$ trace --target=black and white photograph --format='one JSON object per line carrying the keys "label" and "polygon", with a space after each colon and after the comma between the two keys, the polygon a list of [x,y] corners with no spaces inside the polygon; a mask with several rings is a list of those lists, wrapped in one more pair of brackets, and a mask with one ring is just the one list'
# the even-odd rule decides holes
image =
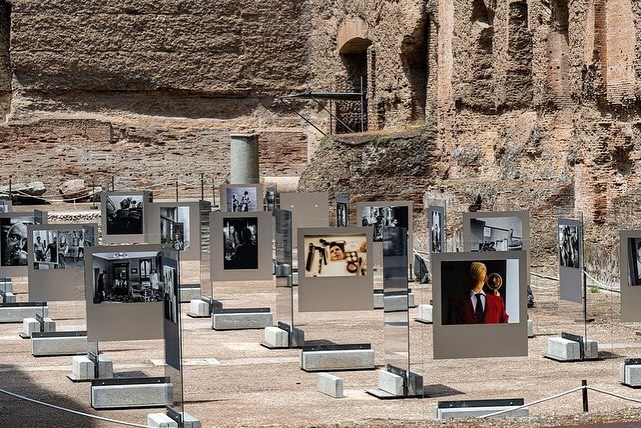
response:
{"label": "black and white photograph", "polygon": [[179,303],[177,278],[178,280],[177,270],[174,266],[166,265],[166,264],[162,266],[162,274],[164,282],[164,314],[165,318],[173,323],[178,323]]}
{"label": "black and white photograph", "polygon": [[143,194],[138,194],[134,195],[106,195],[106,206],[106,233],[109,235],[139,235],[143,234],[144,204],[145,206]]}
{"label": "black and white photograph", "polygon": [[348,202],[348,198],[336,197],[336,227],[349,227],[349,217]]}
{"label": "black and white photograph", "polygon": [[578,269],[580,260],[579,248],[580,242],[579,227],[574,225],[559,224],[558,231],[558,237],[559,259],[560,266],[574,268]]}
{"label": "black and white photograph", "polygon": [[190,237],[191,230],[190,219],[190,208],[187,206],[160,206],[160,223],[161,245],[164,247],[168,247],[178,251],[187,251],[191,248]]}
{"label": "black and white photograph", "polygon": [[258,269],[258,217],[250,217],[232,218],[228,217],[224,219],[223,230],[224,260],[223,267],[226,270],[241,269]]}
{"label": "black and white photograph", "polygon": [[0,213],[6,213],[11,212],[11,201],[7,200],[0,200]]}
{"label": "black and white photograph", "polygon": [[273,186],[270,186],[266,188],[266,189],[264,197],[264,207],[265,211],[270,211],[270,212],[274,210],[276,206],[276,193],[277,189]]}
{"label": "black and white photograph", "polygon": [[0,218],[0,232],[1,266],[28,266],[28,249],[27,245],[28,239],[27,226],[34,224],[34,219],[33,215],[27,216],[14,215],[14,216]]}
{"label": "black and white photograph", "polygon": [[629,281],[629,285],[634,286],[641,286],[641,237],[632,237],[628,239],[627,247],[628,251]]}
{"label": "black and white photograph", "polygon": [[93,299],[93,304],[157,302],[161,302],[164,297],[164,286],[161,267],[161,256],[159,252],[135,252],[131,253],[112,251],[93,253],[92,263]]}
{"label": "black and white photograph", "polygon": [[430,241],[430,253],[439,253],[444,252],[445,233],[444,226],[444,208],[442,207],[431,206],[428,210],[428,222]]}
{"label": "black and white photograph", "polygon": [[365,276],[367,272],[367,235],[364,233],[360,235],[346,235],[336,234],[319,236],[315,235],[304,235],[305,261],[305,277],[342,277]]}
{"label": "black and white photograph", "polygon": [[93,228],[85,229],[80,228],[75,230],[54,230],[49,229],[34,229],[32,233],[34,257],[33,267],[37,270],[56,269],[84,269],[85,252],[85,248],[94,245]]}
{"label": "black and white photograph", "polygon": [[374,242],[382,242],[383,238],[383,227],[387,226],[408,228],[409,220],[409,206],[363,206],[361,214],[361,226],[373,226],[373,238]]}
{"label": "black and white photograph", "polygon": [[259,199],[257,190],[258,190],[256,186],[239,186],[225,185],[226,211],[229,212],[254,212],[259,210]]}
{"label": "black and white photograph", "polygon": [[488,217],[474,218],[470,219],[470,227],[471,251],[502,251],[523,250],[523,223],[521,217],[512,217],[508,216],[504,217],[496,216],[498,217]]}

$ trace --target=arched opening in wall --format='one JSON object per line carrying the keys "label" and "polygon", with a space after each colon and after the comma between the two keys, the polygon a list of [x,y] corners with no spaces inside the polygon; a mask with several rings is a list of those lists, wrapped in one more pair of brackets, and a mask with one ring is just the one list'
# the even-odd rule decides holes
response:
{"label": "arched opening in wall", "polygon": [[411,91],[410,106],[410,121],[424,121],[425,117],[427,90],[428,56],[428,43],[427,38],[429,33],[428,28],[428,19],[422,19],[412,33],[404,37],[401,46],[401,57],[405,73],[409,82]]}
{"label": "arched opening in wall", "polygon": [[354,93],[359,93],[363,94],[363,102],[355,100],[344,100],[336,101],[335,106],[335,132],[340,133],[359,132],[367,129],[367,103],[366,98],[368,83],[368,63],[367,48],[372,44],[371,40],[356,37],[351,39],[342,45],[339,52],[343,65],[343,70],[336,75],[335,82],[337,92]]}
{"label": "arched opening in wall", "polygon": [[570,103],[569,92],[568,78],[569,72],[568,60],[569,48],[569,36],[568,32],[569,24],[569,13],[568,0],[554,0],[551,5],[551,33],[549,39],[549,52],[550,56],[548,77],[550,86],[554,95],[555,102],[560,105]]}

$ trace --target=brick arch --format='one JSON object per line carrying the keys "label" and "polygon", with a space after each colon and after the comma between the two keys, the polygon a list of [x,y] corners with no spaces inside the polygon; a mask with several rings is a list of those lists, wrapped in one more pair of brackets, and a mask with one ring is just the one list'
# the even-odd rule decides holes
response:
{"label": "brick arch", "polygon": [[368,33],[369,26],[362,18],[351,18],[344,21],[340,26],[338,30],[337,41],[337,46],[339,54],[351,54],[364,53],[372,43]]}

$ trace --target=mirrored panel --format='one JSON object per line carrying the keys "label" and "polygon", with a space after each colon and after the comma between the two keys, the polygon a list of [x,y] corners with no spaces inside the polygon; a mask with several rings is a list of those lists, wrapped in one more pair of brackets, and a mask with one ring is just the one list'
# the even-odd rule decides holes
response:
{"label": "mirrored panel", "polygon": [[277,320],[287,323],[289,326],[293,326],[294,320],[293,290],[292,283],[292,235],[291,231],[292,223],[292,217],[290,211],[275,208],[273,212],[275,221],[275,267],[276,289],[277,294],[276,299],[276,314]]}
{"label": "mirrored panel", "polygon": [[182,356],[181,311],[179,292],[180,284],[179,251],[165,248],[162,252],[161,259],[161,268],[163,283],[163,304],[163,325],[165,356],[165,376],[169,378],[173,387],[173,403],[172,408],[179,413],[183,412],[183,381]]}
{"label": "mirrored panel", "polygon": [[408,372],[410,368],[409,321],[408,267],[407,260],[407,233],[404,228],[390,227],[383,227],[383,288],[384,324],[384,340],[385,360],[387,364]]}

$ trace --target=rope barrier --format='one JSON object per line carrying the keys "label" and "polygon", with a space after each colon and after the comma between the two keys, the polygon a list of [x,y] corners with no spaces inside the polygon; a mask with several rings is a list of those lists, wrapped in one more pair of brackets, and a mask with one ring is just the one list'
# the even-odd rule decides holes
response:
{"label": "rope barrier", "polygon": [[569,394],[583,390],[583,386],[567,391],[552,396],[537,400],[533,402],[512,408],[499,411],[476,417],[479,419],[482,419],[503,414],[522,409],[523,408],[562,397]]}
{"label": "rope barrier", "polygon": [[43,402],[30,398],[26,397],[1,389],[0,388],[0,393],[1,393],[23,400],[27,401],[47,407],[82,416],[99,420],[118,424],[132,427],[136,427],[149,428],[149,425],[144,425],[121,421],[116,420],[95,415],[93,415],[65,408],[55,405],[48,403]]}
{"label": "rope barrier", "polygon": [[619,394],[614,393],[596,388],[588,386],[587,385],[587,389],[607,395],[613,396],[613,397],[633,402],[641,404],[641,400],[623,396]]}

